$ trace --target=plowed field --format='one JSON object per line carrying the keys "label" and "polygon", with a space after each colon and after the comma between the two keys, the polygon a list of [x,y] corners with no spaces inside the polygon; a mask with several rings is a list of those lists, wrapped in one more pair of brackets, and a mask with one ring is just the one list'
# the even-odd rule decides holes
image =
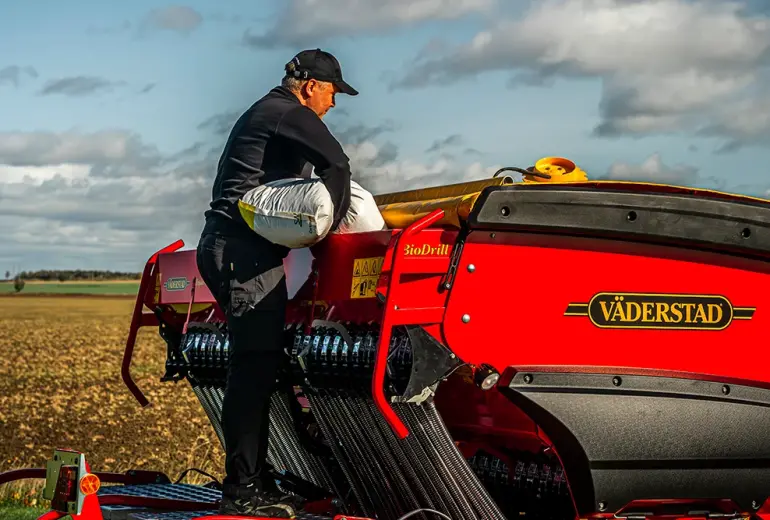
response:
{"label": "plowed field", "polygon": [[[185,468],[196,467],[222,479],[223,451],[209,422],[188,384],[158,382],[164,371],[165,346],[153,327],[141,330],[132,365],[132,375],[153,405],[142,409],[120,379],[120,367],[133,306],[133,299],[96,297],[0,297],[0,471],[25,467],[43,467],[56,447],[69,447],[84,451],[94,470],[122,472],[131,467],[164,471],[174,481]],[[42,482],[31,481],[37,489],[2,486],[0,497],[15,498],[31,503]],[[193,471],[184,479],[188,482],[208,481]]]}

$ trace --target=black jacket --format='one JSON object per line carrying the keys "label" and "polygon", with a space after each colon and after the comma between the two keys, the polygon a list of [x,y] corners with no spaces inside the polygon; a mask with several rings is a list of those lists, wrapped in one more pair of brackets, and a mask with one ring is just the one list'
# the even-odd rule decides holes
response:
{"label": "black jacket", "polygon": [[261,184],[284,178],[310,177],[310,165],[328,188],[334,207],[333,230],[347,213],[350,203],[350,186],[351,174],[348,156],[320,118],[309,108],[301,104],[295,95],[280,85],[254,103],[235,123],[220,159],[209,210],[205,212],[207,222],[203,232],[224,235],[240,235],[251,232],[238,211],[238,201],[245,193]]}

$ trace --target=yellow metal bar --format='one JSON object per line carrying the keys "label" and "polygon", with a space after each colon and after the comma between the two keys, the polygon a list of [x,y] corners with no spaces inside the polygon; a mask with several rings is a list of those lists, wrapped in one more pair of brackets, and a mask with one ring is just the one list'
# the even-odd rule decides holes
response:
{"label": "yellow metal bar", "polygon": [[402,229],[437,209],[442,209],[445,213],[444,217],[433,225],[436,226],[450,226],[459,227],[461,220],[467,218],[480,192],[470,194],[433,200],[406,202],[399,202],[383,205],[379,208],[387,227],[393,229]]}
{"label": "yellow metal bar", "polygon": [[513,179],[509,176],[501,176],[494,178],[413,190],[378,195],[374,197],[377,204],[388,228],[395,229],[402,229],[437,209],[443,209],[446,215],[433,226],[448,226],[459,227],[461,220],[467,218],[475,202],[483,189],[490,186],[513,185]]}
{"label": "yellow metal bar", "polygon": [[514,184],[511,176],[500,176],[500,177],[434,187],[377,195],[374,198],[378,206],[383,206],[397,203],[414,202],[423,202],[456,197],[480,192],[485,188],[489,186],[497,186]]}

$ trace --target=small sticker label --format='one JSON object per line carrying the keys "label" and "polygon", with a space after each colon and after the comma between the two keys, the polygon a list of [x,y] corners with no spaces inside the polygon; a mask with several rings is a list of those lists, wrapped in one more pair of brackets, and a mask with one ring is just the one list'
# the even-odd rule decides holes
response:
{"label": "small sticker label", "polygon": [[366,298],[372,298],[376,296],[376,290],[377,284],[384,262],[384,257],[372,257],[370,258],[355,259],[354,263],[352,276],[351,295],[351,299]]}
{"label": "small sticker label", "polygon": [[164,286],[167,291],[182,291],[186,289],[191,282],[185,277],[176,277],[167,279]]}

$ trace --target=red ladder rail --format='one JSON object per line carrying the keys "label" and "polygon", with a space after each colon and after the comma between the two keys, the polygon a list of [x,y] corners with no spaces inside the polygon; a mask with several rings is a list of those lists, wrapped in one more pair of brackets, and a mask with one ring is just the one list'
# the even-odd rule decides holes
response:
{"label": "red ladder rail", "polygon": [[150,257],[145,265],[136,299],[124,352],[121,369],[121,374],[123,381],[142,407],[148,406],[149,401],[133,380],[130,371],[130,366],[138,331],[141,327],[158,325],[157,317],[153,314],[143,312],[144,305],[153,280],[159,254],[174,252],[185,246],[182,240],[177,241],[159,250]]}
{"label": "red ladder rail", "polygon": [[387,399],[384,392],[384,385],[392,328],[399,325],[433,324],[442,322],[444,313],[446,307],[404,308],[399,305],[400,289],[399,280],[404,271],[405,253],[404,242],[440,220],[444,217],[444,210],[437,209],[408,226],[397,236],[393,249],[393,257],[388,284],[380,336],[377,346],[372,386],[373,399],[378,408],[399,439],[405,438],[410,432],[393,409]]}

